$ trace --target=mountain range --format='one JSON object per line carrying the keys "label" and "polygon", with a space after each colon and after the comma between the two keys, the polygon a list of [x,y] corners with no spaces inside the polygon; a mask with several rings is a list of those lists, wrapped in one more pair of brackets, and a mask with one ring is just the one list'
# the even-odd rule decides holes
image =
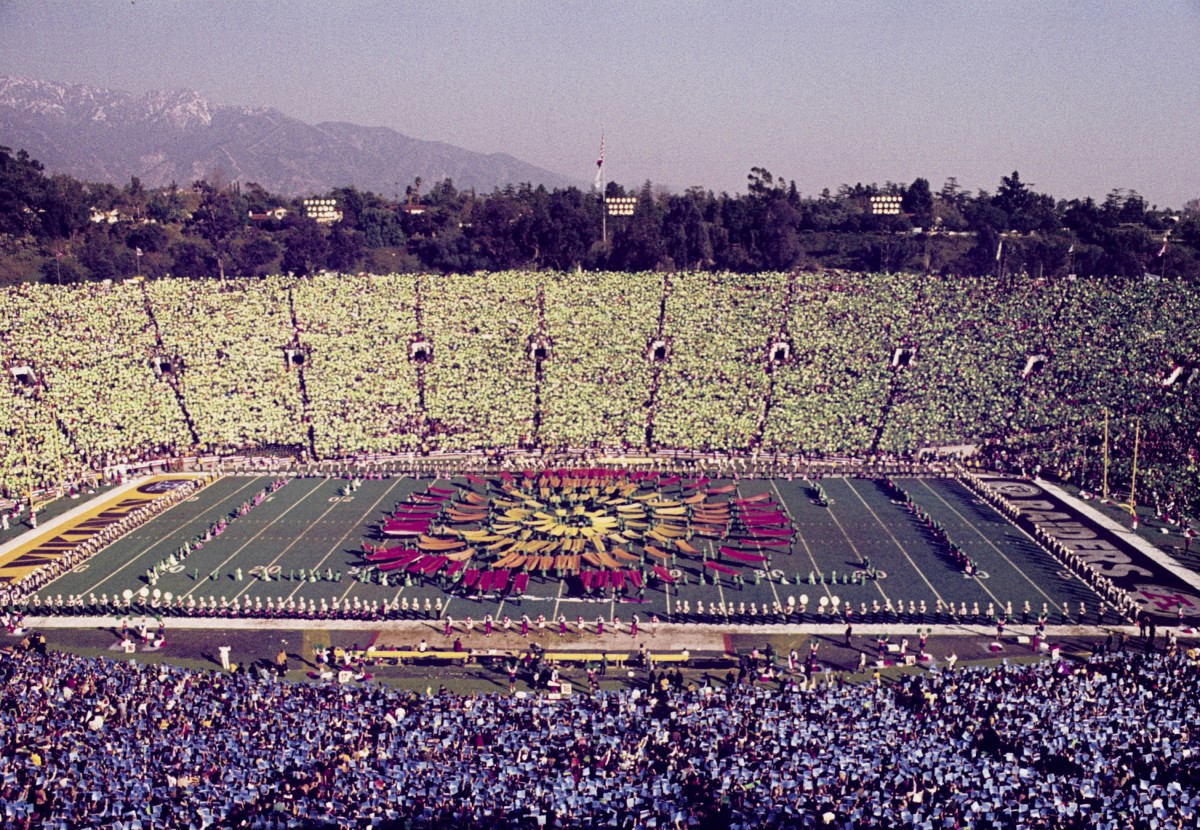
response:
{"label": "mountain range", "polygon": [[324,193],[335,187],[351,186],[388,195],[420,176],[427,185],[450,177],[459,188],[488,192],[497,187],[528,182],[553,188],[585,184],[502,153],[482,154],[445,143],[415,139],[385,127],[368,127],[342,122],[305,123],[272,108],[253,108],[216,104],[193,90],[159,90],[140,95],[92,86],[0,76],[0,145],[25,150],[51,173],[64,173],[81,180],[124,185],[135,175],[148,187],[187,183],[219,173],[226,182],[256,182],[271,192],[292,196]]}

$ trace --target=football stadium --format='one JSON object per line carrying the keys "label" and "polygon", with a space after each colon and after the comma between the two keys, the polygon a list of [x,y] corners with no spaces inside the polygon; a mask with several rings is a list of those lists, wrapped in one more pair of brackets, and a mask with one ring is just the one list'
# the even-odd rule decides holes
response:
{"label": "football stadium", "polygon": [[1000,293],[990,281],[927,275],[815,271],[784,273],[577,273],[316,276],[15,286],[0,293],[0,439],[3,779],[5,825],[20,828],[615,827],[1187,828],[1200,816],[1198,642],[1200,583],[1189,515],[1200,499],[1197,295],[1176,281],[1022,278]]}

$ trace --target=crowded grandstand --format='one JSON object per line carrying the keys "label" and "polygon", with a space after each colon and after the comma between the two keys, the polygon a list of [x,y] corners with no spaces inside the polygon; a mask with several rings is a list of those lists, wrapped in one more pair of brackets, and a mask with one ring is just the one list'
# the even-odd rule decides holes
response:
{"label": "crowded grandstand", "polygon": [[275,451],[303,460],[525,450],[575,452],[684,450],[707,454],[908,457],[952,447],[977,448],[1014,470],[1038,468],[1098,488],[1103,447],[1110,447],[1111,479],[1129,486],[1136,429],[1145,491],[1187,505],[1197,498],[1197,296],[1185,285],[1167,281],[1020,281],[998,294],[989,281],[836,272],[746,275],[505,272],[454,276],[327,276],[208,282],[157,280],[61,288],[31,283],[0,293],[0,354],[9,373],[10,391],[0,396],[0,492],[12,498],[67,485],[139,459]]}
{"label": "crowded grandstand", "polygon": [[[0,494],[9,500],[4,521],[34,523],[29,504],[154,472],[193,471],[41,573],[5,611],[9,648],[0,659],[0,808],[12,828],[400,827],[843,828],[1193,828],[1200,808],[1196,651],[1184,613],[1163,643],[1145,618],[1141,637],[1100,642],[1088,658],[1034,646],[1017,661],[965,668],[921,650],[912,674],[824,671],[818,661],[744,655],[738,674],[656,672],[648,657],[617,686],[582,694],[415,694],[372,680],[370,655],[315,662],[314,682],[295,683],[261,665],[207,670],[50,652],[27,624],[41,609],[17,602],[161,514],[218,487],[223,471],[244,472],[229,522],[240,522],[298,476],[309,493],[377,491],[382,502],[406,475],[418,475],[361,555],[386,594],[389,574],[428,562],[455,603],[499,568],[538,559],[540,575],[592,587],[582,556],[640,587],[643,572],[672,581],[676,555],[709,537],[725,560],[696,551],[695,572],[758,566],[774,544],[795,544],[794,512],[770,478],[788,476],[812,511],[831,506],[818,474],[870,476],[876,495],[935,542],[945,583],[977,585],[976,565],[943,527],[893,475],[947,475],[980,516],[1029,517],[1001,475],[1058,479],[1088,491],[1125,489],[1126,509],[1149,503],[1177,534],[1200,496],[1197,295],[1174,281],[1016,280],[1002,293],[990,281],[828,271],[748,275],[501,272],[469,275],[327,275],[219,281],[143,280],[64,287],[21,285],[0,292],[0,351],[10,387],[0,392]],[[1024,532],[1047,568],[1100,604],[1097,623],[1125,626],[1139,611],[1128,590],[1097,573],[1087,548],[1032,523]],[[874,625],[998,625],[997,642],[1021,610],[888,603],[886,609],[821,607],[821,622]],[[405,595],[404,606],[289,606],[283,617],[443,625],[446,642],[475,632]],[[675,623],[806,622],[803,597],[757,611],[675,606]],[[535,485],[559,499],[586,498],[584,479],[605,479],[607,515],[556,518],[527,509]],[[160,570],[155,563],[136,609],[144,616],[274,617],[249,603],[145,605]],[[648,524],[626,562],[569,543],[579,527],[615,532],[630,520]],[[242,593],[271,580],[199,571],[190,541],[167,563],[192,590],[219,578]],[[82,588],[56,614],[128,620],[131,593],[85,604]],[[452,565],[464,541],[503,545],[500,516],[525,543]],[[274,579],[321,592],[342,577],[302,572]],[[793,594],[840,584],[795,573]],[[863,556],[843,594],[874,573]],[[740,476],[764,481],[754,495],[738,490]],[[229,524],[204,529],[210,550]],[[620,621],[598,617],[589,637]]]}
{"label": "crowded grandstand", "polygon": [[1100,654],[1080,663],[1059,661],[935,672],[894,684],[809,682],[800,674],[760,679],[761,666],[742,680],[663,681],[566,700],[504,695],[417,695],[374,684],[293,684],[259,672],[214,673],[29,650],[20,649],[0,661],[4,734],[0,796],[8,827],[206,828],[401,827],[844,828],[1194,828],[1200,807],[1196,654]]}

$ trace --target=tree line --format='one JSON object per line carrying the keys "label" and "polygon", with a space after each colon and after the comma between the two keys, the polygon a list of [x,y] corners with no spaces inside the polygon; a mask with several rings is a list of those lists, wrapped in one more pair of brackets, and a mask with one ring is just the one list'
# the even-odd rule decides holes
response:
{"label": "tree line", "polygon": [[[924,177],[908,183],[854,184],[803,196],[793,182],[752,167],[744,194],[717,193],[696,187],[677,194],[647,182],[633,189],[611,181],[602,195],[635,199],[632,216],[607,215],[600,193],[521,184],[483,193],[457,189],[449,178],[424,189],[420,178],[392,197],[344,186],[319,196],[335,201],[341,220],[323,224],[306,215],[301,199],[272,194],[255,183],[228,183],[220,172],[186,185],[147,189],[136,176],[123,188],[50,174],[24,151],[0,146],[0,282],[41,281],[63,284],[134,276],[196,278],[318,272],[462,272],[521,269],[784,271],[799,269],[934,272],[955,275],[1107,276],[1200,279],[1200,198],[1177,210],[1152,207],[1136,191],[1115,189],[1100,203],[1090,197],[1058,200],[1022,180],[1018,171],[1002,178],[995,190],[969,192],[950,177],[936,192]],[[897,197],[900,213],[888,215],[872,210],[872,196]]]}

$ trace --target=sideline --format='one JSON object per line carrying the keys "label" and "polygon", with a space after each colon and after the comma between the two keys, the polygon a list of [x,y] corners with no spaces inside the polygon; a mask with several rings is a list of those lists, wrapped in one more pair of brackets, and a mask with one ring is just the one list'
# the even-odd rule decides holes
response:
{"label": "sideline", "polygon": [[[571,638],[560,643],[558,637],[529,636],[529,642],[544,640],[555,642],[555,651],[594,651],[597,639],[615,645],[651,641],[659,648],[704,642],[704,651],[726,651],[725,635],[813,635],[842,638],[846,627],[844,622],[833,623],[720,625],[699,623],[660,623],[656,635],[651,636],[647,628],[639,638],[632,638],[626,633],[598,637],[593,632],[580,637],[572,633]],[[336,619],[204,617],[164,617],[168,630],[261,631],[297,630],[316,631],[335,630],[358,631],[378,631],[381,635],[442,633],[442,620],[346,620]],[[875,623],[853,625],[855,639],[886,635],[917,638],[923,631],[930,636],[971,637],[996,640],[996,626],[986,624],[956,624]],[[61,616],[25,616],[24,623],[30,629],[64,629],[107,628],[123,618],[154,617],[154,609],[131,609],[129,615]],[[1129,624],[1097,625],[1047,625],[1042,639],[1048,641],[1066,638],[1105,636],[1110,633],[1123,632],[1133,639],[1138,633],[1138,626]],[[1011,642],[1018,636],[1034,636],[1036,624],[1006,625],[1003,642]],[[473,637],[456,627],[455,632],[465,642],[479,640],[482,646],[487,641],[480,630]],[[1181,638],[1200,638],[1200,630],[1189,627],[1182,630]]]}

